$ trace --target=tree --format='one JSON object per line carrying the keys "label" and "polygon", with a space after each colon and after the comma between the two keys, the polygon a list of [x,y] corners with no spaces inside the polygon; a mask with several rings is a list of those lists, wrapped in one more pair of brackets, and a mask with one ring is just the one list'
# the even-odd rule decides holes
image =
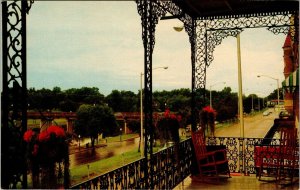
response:
{"label": "tree", "polygon": [[224,87],[224,89],[222,91],[218,92],[214,95],[214,100],[215,104],[213,104],[213,108],[215,109],[218,114],[217,113],[216,120],[218,121],[222,121],[234,118],[236,116],[238,108],[238,98],[237,93],[232,93],[232,91],[230,87]]}
{"label": "tree", "polygon": [[67,99],[72,101],[78,103],[78,105],[85,104],[102,104],[104,101],[104,95],[103,95],[100,93],[98,88],[94,87],[83,87],[79,89],[72,88],[65,91]]}
{"label": "tree", "polygon": [[138,99],[137,95],[130,91],[122,91],[114,90],[106,97],[106,101],[110,107],[115,111],[113,112],[130,112],[137,111],[137,107],[139,98]]}
{"label": "tree", "polygon": [[76,133],[81,135],[84,137],[90,137],[91,139],[91,143],[92,147],[94,147],[94,143],[96,138],[98,138],[98,134],[103,133],[104,136],[109,135],[115,134],[118,130],[116,120],[112,111],[107,105],[94,105],[84,104],[79,107],[79,108],[77,112],[77,120],[75,123],[75,127],[74,129]]}
{"label": "tree", "polygon": [[30,106],[31,107],[37,109],[41,111],[47,110],[51,110],[55,108],[56,108],[55,97],[50,89],[47,89],[43,88],[39,90],[34,90],[36,89],[32,88],[28,90],[29,101],[28,102]]}

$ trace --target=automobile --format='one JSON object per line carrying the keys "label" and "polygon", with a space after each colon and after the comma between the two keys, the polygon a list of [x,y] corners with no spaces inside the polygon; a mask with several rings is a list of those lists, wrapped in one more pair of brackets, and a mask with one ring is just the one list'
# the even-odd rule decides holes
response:
{"label": "automobile", "polygon": [[292,116],[289,112],[285,110],[286,111],[281,111],[279,114],[279,118],[281,119],[285,119],[292,118]]}
{"label": "automobile", "polygon": [[263,112],[263,116],[268,116],[271,112],[268,110],[267,110]]}

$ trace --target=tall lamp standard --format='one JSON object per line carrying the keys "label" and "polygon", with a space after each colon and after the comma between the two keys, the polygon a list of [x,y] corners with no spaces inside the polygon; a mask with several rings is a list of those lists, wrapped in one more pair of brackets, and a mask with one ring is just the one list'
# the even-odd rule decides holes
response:
{"label": "tall lamp standard", "polygon": [[[142,100],[143,96],[143,88],[142,81],[144,80],[142,80],[144,73],[141,72],[140,77],[140,132],[141,130],[140,135],[140,147],[141,157],[145,156],[144,155],[144,148],[143,144],[144,146],[143,133],[143,98]],[[151,70],[161,69],[160,68],[164,69],[168,69],[168,66],[163,66],[161,67],[156,67]]]}
{"label": "tall lamp standard", "polygon": [[266,75],[257,75],[257,77],[263,77],[261,76],[265,77],[270,78],[277,81],[277,104],[279,107],[279,100],[280,102],[279,97],[279,80],[280,79],[276,78]]}
{"label": "tall lamp standard", "polygon": [[221,83],[226,84],[226,82],[220,82],[216,83],[212,85],[210,85],[210,107],[212,108],[212,93],[211,92],[212,92],[211,88],[216,85]]}

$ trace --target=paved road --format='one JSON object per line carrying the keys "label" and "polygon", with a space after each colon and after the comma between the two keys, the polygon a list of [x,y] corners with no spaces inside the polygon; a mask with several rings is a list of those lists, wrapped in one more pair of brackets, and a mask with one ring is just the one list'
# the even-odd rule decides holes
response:
{"label": "paved road", "polygon": [[[274,112],[274,111],[275,110],[271,109],[273,111],[270,115],[266,116],[263,116],[262,113],[252,117],[245,117],[244,120],[244,133],[245,137],[252,138],[263,138],[267,133],[274,123],[274,119],[278,117],[278,112]],[[219,137],[240,137],[240,124],[234,124],[234,125],[222,128],[216,129],[216,136]]]}
{"label": "paved road", "polygon": [[69,155],[70,163],[70,168],[72,168],[79,165],[85,164],[96,161],[102,159],[107,158],[124,153],[125,152],[133,150],[138,150],[139,138],[134,138],[129,140],[118,142],[106,143],[107,146],[102,146],[98,148],[92,149],[91,148],[87,149],[82,147],[80,152],[78,151],[74,153]]}

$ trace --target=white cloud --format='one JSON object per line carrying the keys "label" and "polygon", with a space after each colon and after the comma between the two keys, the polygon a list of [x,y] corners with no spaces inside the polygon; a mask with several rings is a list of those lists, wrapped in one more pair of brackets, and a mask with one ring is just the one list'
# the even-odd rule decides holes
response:
{"label": "white cloud", "polygon": [[[28,18],[28,86],[37,88],[59,86],[66,88],[86,86],[96,86],[107,95],[112,89],[139,91],[139,73],[144,71],[144,49],[143,45],[141,19],[137,12],[137,7],[134,1],[90,1],[86,2],[78,1],[36,1],[30,11]],[[183,24],[177,20],[160,21],[156,28],[155,46],[153,56],[153,68],[161,66],[169,66],[168,70],[153,70],[153,90],[169,90],[177,88],[191,88],[191,60],[189,39],[186,31],[176,32],[172,28]],[[252,30],[241,32],[241,42],[243,77],[243,87],[251,93],[261,92],[266,95],[277,87],[269,85],[275,81],[265,79],[258,79],[256,74],[263,74],[277,77],[283,80],[282,72],[283,68],[283,55],[282,46],[284,42],[284,35],[277,36],[266,30],[255,29],[256,33]],[[237,92],[237,73],[236,38],[229,37],[223,40],[222,44],[216,47],[214,53],[214,59],[207,71],[207,86],[224,80],[227,85]],[[223,85],[216,85],[214,89],[223,89]]]}

